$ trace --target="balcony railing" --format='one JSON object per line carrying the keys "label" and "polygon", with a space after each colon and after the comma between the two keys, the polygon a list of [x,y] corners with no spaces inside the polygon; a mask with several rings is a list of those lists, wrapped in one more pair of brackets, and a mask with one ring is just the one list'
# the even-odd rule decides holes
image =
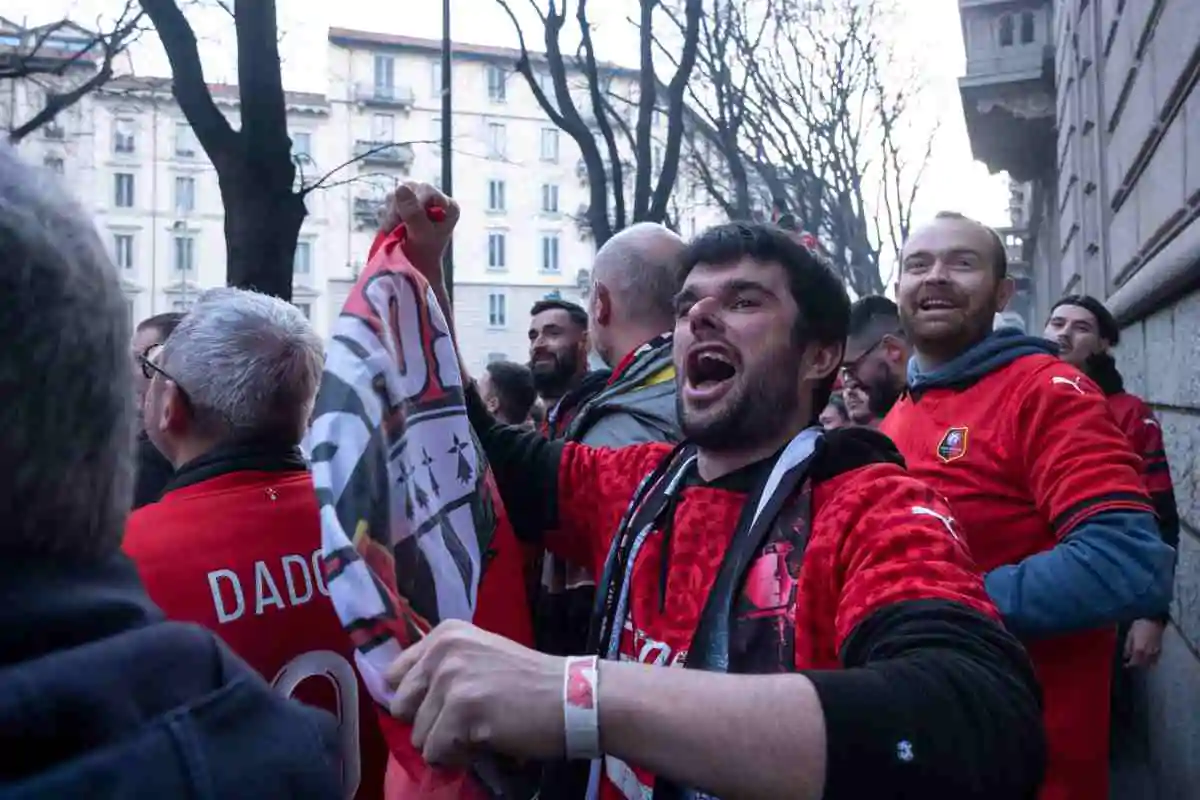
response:
{"label": "balcony railing", "polygon": [[364,104],[406,109],[411,108],[415,100],[414,92],[410,87],[364,82],[355,85],[355,101]]}
{"label": "balcony railing", "polygon": [[381,200],[369,197],[356,197],[353,201],[353,216],[359,230],[375,228],[379,225],[380,220]]}
{"label": "balcony railing", "polygon": [[414,159],[414,152],[411,145],[406,143],[393,143],[374,141],[359,140],[355,143],[354,156],[363,163],[370,164],[396,167],[407,170],[411,165]]}

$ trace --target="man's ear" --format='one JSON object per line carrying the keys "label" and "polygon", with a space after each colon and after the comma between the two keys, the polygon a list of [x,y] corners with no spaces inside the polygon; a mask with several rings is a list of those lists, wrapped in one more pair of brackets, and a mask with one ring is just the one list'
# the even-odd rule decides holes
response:
{"label": "man's ear", "polygon": [[499,397],[494,396],[489,396],[485,401],[485,406],[490,414],[494,416],[498,412],[500,405]]}
{"label": "man's ear", "polygon": [[605,285],[601,282],[597,281],[594,288],[595,299],[594,304],[594,313],[597,324],[606,326],[611,324],[613,307],[611,293]]}
{"label": "man's ear", "polygon": [[1016,289],[1015,281],[1012,278],[1006,277],[1000,280],[996,293],[996,304],[995,313],[1003,312],[1015,293]]}
{"label": "man's ear", "polygon": [[882,349],[889,363],[895,365],[904,363],[907,359],[907,355],[906,348],[903,342],[898,338],[889,334],[884,337],[882,341]]}
{"label": "man's ear", "polygon": [[844,346],[843,341],[831,344],[810,346],[811,357],[804,375],[804,379],[816,381],[826,378],[840,368],[843,362]]}

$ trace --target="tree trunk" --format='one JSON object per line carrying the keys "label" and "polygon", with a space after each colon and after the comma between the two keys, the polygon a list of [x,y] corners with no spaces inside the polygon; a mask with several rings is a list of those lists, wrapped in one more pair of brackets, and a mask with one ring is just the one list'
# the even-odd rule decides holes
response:
{"label": "tree trunk", "polygon": [[292,298],[293,261],[300,228],[306,214],[304,199],[288,187],[270,187],[256,181],[252,170],[222,170],[221,191],[225,209],[225,238],[227,249],[227,280],[229,285],[273,295],[290,302]]}

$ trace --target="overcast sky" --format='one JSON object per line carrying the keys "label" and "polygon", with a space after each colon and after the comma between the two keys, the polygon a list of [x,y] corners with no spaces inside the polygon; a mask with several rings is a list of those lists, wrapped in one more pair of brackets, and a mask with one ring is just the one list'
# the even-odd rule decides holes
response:
{"label": "overcast sky", "polygon": [[[917,219],[944,209],[956,209],[996,226],[1007,224],[1007,185],[1001,176],[989,176],[985,167],[971,159],[956,82],[963,69],[964,59],[956,0],[907,1],[898,27],[892,33],[898,46],[918,60],[927,85],[921,110],[940,119],[941,127],[918,202]],[[325,92],[325,34],[330,25],[434,38],[441,36],[441,3],[434,0],[277,0],[283,37],[284,83],[289,89]],[[469,43],[517,46],[511,24],[495,0],[452,0],[453,38]],[[2,15],[32,25],[68,15],[86,25],[125,6],[122,0],[4,0]],[[590,6],[600,58],[616,62],[637,63],[636,35],[626,21],[629,0],[607,0]],[[232,81],[236,78],[232,25],[225,13],[216,10],[193,16],[209,82]],[[134,56],[137,73],[165,75],[169,71],[155,36],[149,34]],[[509,0],[520,15],[529,13],[529,0]],[[919,157],[924,143],[915,140],[913,157]],[[535,49],[537,38],[528,43]]]}

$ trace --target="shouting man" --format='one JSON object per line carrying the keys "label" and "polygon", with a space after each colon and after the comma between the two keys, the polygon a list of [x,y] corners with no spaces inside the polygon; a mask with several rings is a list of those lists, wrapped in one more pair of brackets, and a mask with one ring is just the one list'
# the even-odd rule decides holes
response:
{"label": "shouting man", "polygon": [[[467,390],[472,417],[519,528],[570,560],[591,564],[601,578],[588,657],[538,654],[464,624],[445,624],[398,658],[391,671],[394,714],[414,721],[414,740],[432,762],[458,761],[488,749],[524,757],[596,759],[601,798],[698,792],[739,797],[846,798],[881,796],[1004,798],[1029,796],[1041,777],[1042,743],[1034,679],[1020,645],[999,625],[948,509],[937,494],[907,474],[889,441],[870,429],[823,432],[814,424],[840,367],[850,303],[836,276],[784,232],[771,226],[736,224],[713,229],[691,244],[681,259],[683,283],[676,297],[673,354],[684,442],[609,449],[552,441],[493,421],[474,392]],[[428,186],[400,189],[414,260],[444,299],[440,262],[426,242],[447,240],[450,226],[428,221],[425,208],[451,202]]]}
{"label": "shouting man", "polygon": [[1043,686],[1049,760],[1044,800],[1108,797],[1108,697],[1115,629],[1119,622],[1162,612],[1170,598],[1173,551],[1159,540],[1153,508],[1141,482],[1139,460],[1111,418],[1104,396],[1091,381],[1058,359],[1055,345],[1012,329],[992,331],[994,315],[1003,309],[1013,292],[1002,241],[993,230],[957,214],[945,213],[914,232],[904,247],[897,296],[903,326],[914,353],[908,365],[908,392],[893,408],[880,429],[895,441],[911,472],[948,497],[978,566],[985,572],[987,589],[1009,629],[1025,640]]}

